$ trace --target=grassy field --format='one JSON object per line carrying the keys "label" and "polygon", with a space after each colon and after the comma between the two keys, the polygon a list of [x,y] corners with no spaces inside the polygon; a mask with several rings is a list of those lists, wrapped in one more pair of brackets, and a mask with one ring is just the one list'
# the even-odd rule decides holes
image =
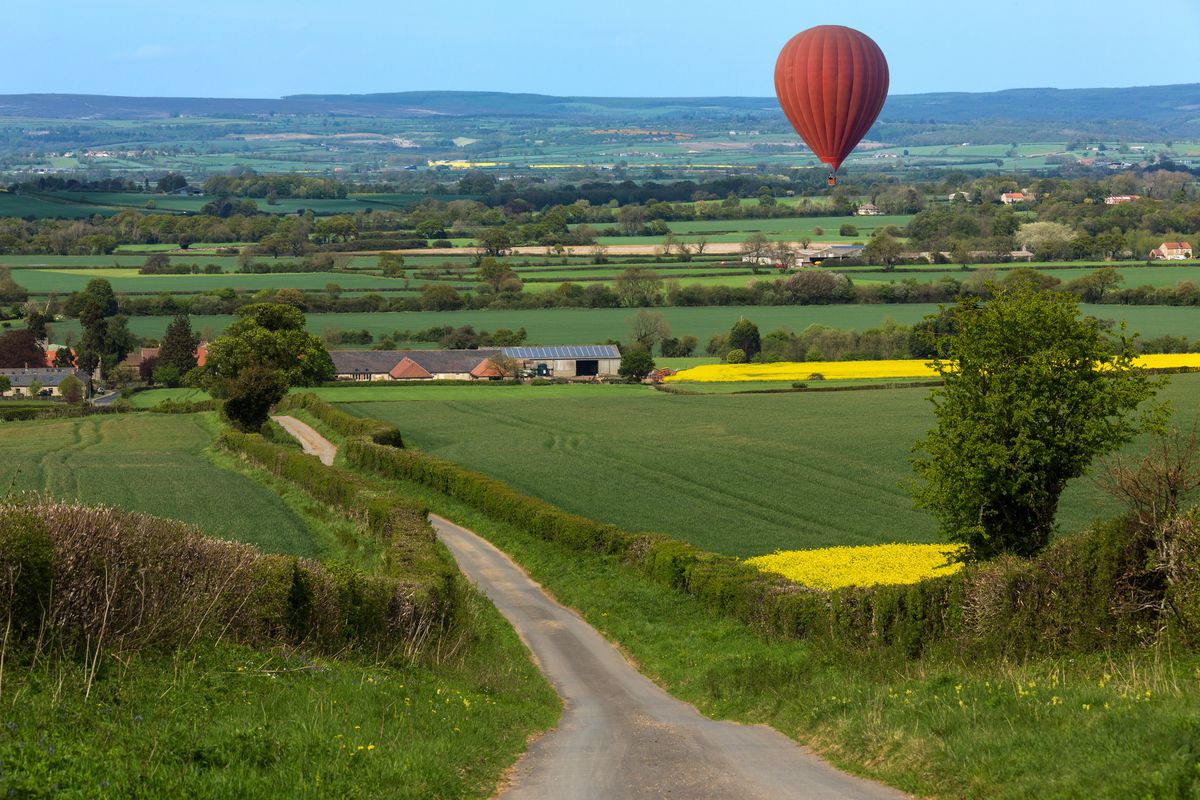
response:
{"label": "grassy field", "polygon": [[[1159,288],[1173,287],[1181,281],[1200,282],[1200,265],[1145,266],[1136,261],[1127,266],[1117,263],[1098,263],[1085,266],[1055,266],[1039,270],[1066,283],[1090,274],[1102,267],[1113,267],[1124,279],[1120,287],[1127,288],[1149,285]],[[889,272],[875,269],[863,270],[856,268],[844,270],[855,283],[883,283],[913,280],[923,283],[936,282],[947,275],[961,281],[969,279],[975,270],[995,269],[1001,279],[1006,271],[1024,266],[1017,264],[990,266],[980,265],[973,266],[971,273],[943,265],[936,271],[932,268],[917,271]]]}
{"label": "grassy field", "polygon": [[157,294],[183,292],[203,292],[229,288],[242,291],[288,288],[323,291],[327,284],[335,284],[347,291],[394,291],[405,289],[405,281],[368,274],[336,273],[261,274],[139,275],[137,268],[28,269],[19,271],[19,283],[31,293],[41,295],[53,292],[61,295],[83,289],[89,281],[99,278],[106,279],[117,293]]}
{"label": "grassy field", "polygon": [[[849,216],[831,217],[795,217],[771,219],[676,221],[667,224],[680,241],[691,242],[703,238],[711,242],[743,242],[752,234],[762,233],[772,240],[797,241],[804,238],[823,241],[864,242],[877,230],[893,225],[903,229],[913,217],[909,215],[864,217]],[[610,236],[597,239],[604,244],[660,244],[654,237],[634,236]],[[844,224],[853,225],[859,233],[849,236],[840,236],[839,231]]]}
{"label": "grassy field", "polygon": [[[386,400],[373,398],[376,390],[327,389],[349,412],[397,424],[411,445],[506,480],[517,488],[583,515],[636,530],[662,530],[710,550],[741,556],[832,545],[934,541],[935,525],[929,514],[916,511],[902,483],[912,478],[908,461],[912,444],[932,426],[933,418],[925,389],[901,389],[835,393],[681,396],[623,387],[604,397],[602,388],[574,395],[568,385],[553,395],[538,393],[551,387],[517,387],[498,393],[466,387],[386,387]],[[1060,504],[1059,525],[1068,532],[1115,511],[1117,506],[1088,478],[1073,482]],[[1200,417],[1200,375],[1175,376],[1162,396],[1172,401],[1184,426]]]}
{"label": "grassy field", "polygon": [[[598,344],[610,339],[629,340],[632,320],[637,309],[614,309],[472,310],[448,312],[391,312],[351,314],[308,314],[307,328],[318,335],[330,329],[351,330],[366,329],[376,337],[404,330],[418,331],[432,327],[472,325],[478,330],[527,328],[529,344]],[[859,331],[878,326],[888,319],[900,324],[912,324],[939,310],[936,304],[872,304],[868,305],[794,306],[667,307],[658,309],[669,325],[673,336],[695,335],[703,346],[713,334],[726,333],[741,317],[753,320],[764,334],[781,327],[799,331],[815,323]],[[1149,338],[1169,334],[1196,338],[1200,333],[1200,309],[1190,307],[1083,305],[1084,312],[1108,320],[1126,320],[1131,330]],[[131,317],[128,328],[140,336],[162,337],[171,317]],[[230,316],[192,316],[192,328],[208,337],[218,335],[234,318]],[[79,336],[79,323],[70,320],[54,324],[55,341],[62,341],[67,332]]]}
{"label": "grassy field", "polygon": [[76,419],[0,423],[0,488],[44,492],[57,498],[95,504],[105,504],[193,523],[212,536],[247,542],[270,551],[315,556],[321,552],[320,544],[303,519],[275,494],[256,481],[215,463],[208,450],[212,441],[214,420],[204,416],[155,414],[98,416]]}

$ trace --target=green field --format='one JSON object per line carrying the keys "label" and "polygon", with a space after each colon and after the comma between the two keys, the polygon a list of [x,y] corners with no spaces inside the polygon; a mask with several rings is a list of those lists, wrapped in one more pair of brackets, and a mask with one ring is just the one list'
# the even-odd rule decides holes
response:
{"label": "green field", "polygon": [[[396,312],[307,315],[307,329],[319,335],[330,329],[349,330],[366,329],[376,337],[404,330],[418,331],[432,327],[472,325],[478,330],[527,328],[529,344],[593,344],[611,339],[628,340],[631,335],[631,322],[638,309],[615,309],[469,310],[450,312]],[[939,310],[937,304],[870,304],[866,305],[794,306],[667,307],[655,310],[663,314],[674,336],[695,335],[703,346],[713,334],[726,333],[741,318],[751,319],[763,333],[783,327],[797,332],[814,323],[845,329],[862,330],[877,326],[889,319],[900,324],[912,324]],[[1200,337],[1200,309],[1192,307],[1082,305],[1083,312],[1108,320],[1126,320],[1131,330],[1148,337],[1167,335]],[[140,336],[162,337],[171,317],[138,316],[130,318],[129,329]],[[192,328],[210,338],[218,334],[235,318],[226,316],[192,316]],[[54,340],[61,342],[68,333],[79,336],[78,321],[68,320],[54,324]]]}
{"label": "green field", "polygon": [[19,283],[32,294],[40,295],[51,293],[63,294],[82,290],[90,280],[100,278],[107,279],[117,293],[159,294],[187,292],[194,293],[229,288],[244,291],[287,288],[322,291],[327,284],[336,284],[346,291],[396,291],[404,289],[404,281],[368,274],[334,273],[329,272],[284,274],[144,275],[139,275],[137,268],[25,269],[18,272]]}
{"label": "green field", "polygon": [[[668,223],[670,230],[680,241],[693,242],[703,238],[710,242],[743,242],[753,233],[761,233],[773,240],[795,241],[805,237],[821,241],[850,243],[856,241],[865,242],[877,230],[892,226],[904,228],[912,218],[911,214],[891,216],[866,216],[793,217],[769,219],[674,221]],[[607,244],[660,244],[662,239],[642,236],[610,236],[598,238],[600,242]],[[846,223],[855,226],[859,232],[855,235],[845,237],[839,236],[839,228]],[[816,232],[817,228],[823,229],[821,233]]]}
{"label": "green field", "polygon": [[[524,492],[546,499],[571,511],[636,530],[661,530],[716,552],[747,556],[785,549],[934,539],[935,525],[929,514],[915,511],[902,483],[911,478],[910,448],[934,423],[926,389],[767,395],[680,396],[623,388],[605,397],[600,389],[574,396],[569,386],[554,395],[539,395],[539,387],[515,387],[508,391],[453,387],[428,395],[434,387],[387,387],[386,401],[372,401],[373,389],[354,396],[331,390],[349,412],[397,424],[408,442],[428,452],[502,478]],[[1091,481],[1074,481],[1063,498],[1058,523],[1069,532],[1118,509]],[[1200,375],[1176,376],[1164,394],[1178,410],[1178,421],[1185,426],[1200,418]]]}
{"label": "green field", "polygon": [[[207,196],[189,196],[134,192],[69,191],[14,193],[0,190],[0,216],[78,219],[95,215],[112,216],[126,210],[135,210],[147,213],[195,214],[215,198]],[[257,204],[259,213],[292,214],[306,210],[322,215],[362,212],[368,210],[402,210],[430,198],[446,201],[467,197],[455,194],[424,195],[416,194],[369,194],[327,199],[281,198],[269,205],[264,198],[250,198]],[[272,160],[263,162],[268,173],[307,168],[311,165],[300,162],[290,163]],[[135,163],[112,164],[114,168],[136,170],[143,166]],[[73,159],[69,166],[79,166]],[[193,170],[198,164],[188,164]],[[249,160],[240,163],[250,166]]]}
{"label": "green field", "polygon": [[209,535],[252,543],[267,550],[313,556],[320,550],[307,524],[274,493],[247,477],[219,466],[206,454],[214,435],[208,419],[198,415],[137,414],[26,422],[0,423],[0,486],[7,490],[44,492],[57,498],[119,507],[196,524]]}
{"label": "green field", "polygon": [[[1182,281],[1200,282],[1200,265],[1145,266],[1141,262],[1115,263],[1099,262],[1085,265],[1059,266],[1039,269],[1043,274],[1059,279],[1063,284],[1091,274],[1102,267],[1114,267],[1124,280],[1117,288],[1129,288],[1149,285],[1158,288],[1175,286]],[[1006,271],[1030,265],[1013,263],[998,265],[973,265],[971,273],[954,267],[944,265],[917,270],[905,266],[901,271],[886,272],[877,268],[865,269],[851,268],[843,270],[856,284],[898,282],[906,280],[915,280],[921,283],[932,283],[948,276],[960,281],[968,280],[977,270],[992,269],[998,273],[997,277],[1002,278]]]}

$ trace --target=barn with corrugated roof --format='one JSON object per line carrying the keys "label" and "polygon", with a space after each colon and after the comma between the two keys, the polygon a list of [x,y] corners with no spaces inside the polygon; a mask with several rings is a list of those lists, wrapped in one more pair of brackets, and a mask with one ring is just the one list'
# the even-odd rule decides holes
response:
{"label": "barn with corrugated roof", "polygon": [[502,348],[503,355],[520,363],[523,369],[549,377],[592,377],[617,375],[621,358],[620,352],[615,345],[575,345],[571,346],[519,346]]}

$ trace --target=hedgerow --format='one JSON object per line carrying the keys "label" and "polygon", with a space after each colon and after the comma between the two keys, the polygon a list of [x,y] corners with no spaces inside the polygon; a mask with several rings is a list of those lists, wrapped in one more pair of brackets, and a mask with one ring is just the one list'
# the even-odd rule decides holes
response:
{"label": "hedgerow", "polygon": [[226,638],[252,645],[303,645],[329,654],[354,649],[382,658],[410,656],[422,650],[447,622],[447,599],[426,591],[419,584],[390,575],[369,575],[346,565],[328,565],[289,556],[265,554],[248,545],[208,538],[190,525],[111,508],[89,507],[36,497],[0,502],[0,584],[20,590],[0,592],[0,617],[11,620],[20,635],[88,652],[133,650],[145,647],[186,645],[201,638]]}

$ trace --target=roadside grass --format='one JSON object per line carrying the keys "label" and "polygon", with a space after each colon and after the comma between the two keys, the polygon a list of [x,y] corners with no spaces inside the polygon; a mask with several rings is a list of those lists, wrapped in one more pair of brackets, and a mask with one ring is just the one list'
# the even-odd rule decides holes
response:
{"label": "roadside grass", "polygon": [[295,542],[279,542],[274,531],[268,529],[255,531],[240,540],[270,552],[284,552],[294,555],[349,564],[369,574],[376,573],[383,564],[385,547],[376,537],[366,532],[361,524],[345,516],[292,484],[245,460],[214,446],[205,451],[206,457],[218,468],[240,475],[261,486],[279,498],[286,508],[304,522],[309,533],[309,540],[302,549],[295,546]]}
{"label": "roadside grass", "polygon": [[619,645],[639,669],[674,694],[713,717],[768,724],[811,747],[838,766],[924,796],[948,798],[1070,798],[1193,797],[1200,791],[1200,658],[1163,649],[1051,659],[965,661],[950,654],[911,660],[894,653],[859,653],[800,642],[766,640],[745,625],[708,615],[691,599],[652,583],[605,555],[585,554],[530,536],[422,486],[404,483],[401,489],[425,500],[435,511],[483,535],[516,559],[539,583]]}
{"label": "roadside grass", "polygon": [[472,591],[468,603],[472,640],[434,665],[382,665],[346,659],[310,658],[299,652],[255,650],[226,643],[199,644],[173,653],[149,651],[101,656],[95,676],[80,661],[54,657],[30,666],[10,651],[0,705],[0,792],[7,796],[73,798],[184,797],[274,798],[383,797],[410,798],[489,798],[503,770],[516,759],[531,734],[554,725],[560,710],[559,700],[535,668],[513,631],[489,603]]}

